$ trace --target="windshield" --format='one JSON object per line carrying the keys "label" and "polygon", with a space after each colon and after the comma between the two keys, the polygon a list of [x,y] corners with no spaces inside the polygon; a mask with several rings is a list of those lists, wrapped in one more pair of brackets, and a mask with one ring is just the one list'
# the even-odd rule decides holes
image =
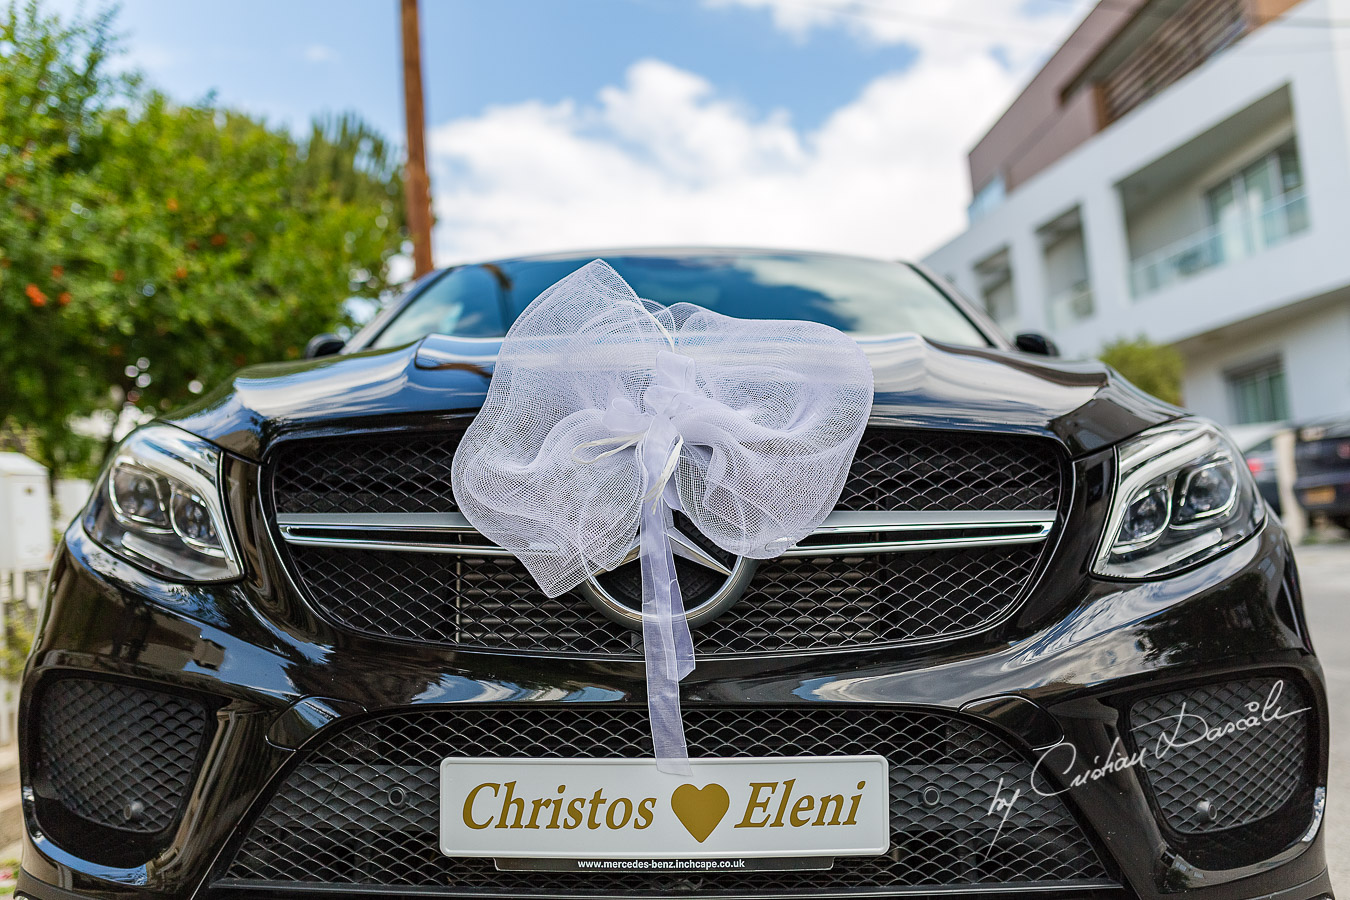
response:
{"label": "windshield", "polygon": [[[667,305],[686,301],[729,316],[754,319],[798,319],[823,323],[860,337],[915,332],[937,341],[985,347],[990,343],[960,310],[914,269],[904,264],[825,254],[765,253],[742,252],[699,255],[608,255],[604,257],[641,297]],[[592,259],[588,256],[562,259],[518,260],[458,267],[449,271],[410,302],[371,344],[374,348],[401,345],[433,333],[476,338],[501,337],[518,314],[543,290]]]}

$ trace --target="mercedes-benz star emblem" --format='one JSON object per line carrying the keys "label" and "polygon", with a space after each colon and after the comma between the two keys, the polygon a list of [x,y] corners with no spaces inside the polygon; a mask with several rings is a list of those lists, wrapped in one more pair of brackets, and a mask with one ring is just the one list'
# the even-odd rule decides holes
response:
{"label": "mercedes-benz star emblem", "polygon": [[[691,627],[696,627],[722,614],[738,600],[754,574],[757,561],[724,553],[720,557],[674,528],[668,531],[671,549],[676,558],[677,570],[684,569],[680,582],[687,619]],[[596,609],[614,621],[634,629],[641,629],[641,577],[638,571],[640,550],[636,545],[614,569],[590,578],[581,584],[580,591]],[[698,568],[691,572],[689,565],[681,566],[681,560]]]}

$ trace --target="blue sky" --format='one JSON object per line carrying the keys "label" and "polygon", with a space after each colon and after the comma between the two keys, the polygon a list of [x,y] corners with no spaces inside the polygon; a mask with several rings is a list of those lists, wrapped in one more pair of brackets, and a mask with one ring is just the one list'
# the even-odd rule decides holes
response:
{"label": "blue sky", "polygon": [[[890,256],[917,255],[961,227],[966,199],[964,155],[1048,50],[1082,14],[1081,0],[423,0],[424,67],[438,229],[438,261],[597,244],[722,243],[826,247]],[[218,99],[301,131],[313,114],[354,108],[393,138],[402,140],[396,0],[235,0],[229,3],[123,0],[117,25],[125,35],[126,65],[143,70],[150,82],[183,101],[215,92]],[[62,13],[79,8],[78,0],[49,0]]]}

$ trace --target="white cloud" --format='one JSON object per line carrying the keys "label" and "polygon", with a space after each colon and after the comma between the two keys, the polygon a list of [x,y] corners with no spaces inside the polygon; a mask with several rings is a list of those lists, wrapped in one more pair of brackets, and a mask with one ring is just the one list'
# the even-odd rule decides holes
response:
{"label": "white cloud", "polygon": [[304,60],[309,63],[320,64],[335,61],[338,57],[337,51],[328,46],[320,44],[311,44],[304,49],[303,54]]}
{"label": "white cloud", "polygon": [[[964,33],[945,43],[898,31],[891,19],[872,25],[853,16],[848,28],[868,27],[867,40],[913,42],[921,48],[915,65],[876,79],[811,132],[796,128],[785,110],[759,115],[724,97],[702,77],[654,58],[633,63],[622,81],[584,102],[524,103],[497,107],[438,126],[430,135],[439,263],[545,250],[684,243],[820,248],[892,257],[917,257],[963,227],[968,192],[965,153],[1011,99],[1022,75],[995,59],[990,34]],[[772,8],[777,24],[796,31],[845,23],[825,17],[831,6],[861,6],[849,0],[819,0],[810,6],[785,0],[717,0]],[[943,19],[968,0],[929,0],[923,15]],[[1062,30],[1070,15],[1057,16]],[[984,10],[999,3],[982,0]]]}
{"label": "white cloud", "polygon": [[924,0],[923,4],[907,0],[703,0],[711,8],[741,7],[768,11],[775,26],[801,39],[816,29],[843,28],[866,42],[878,44],[911,44],[927,54],[951,58],[985,54],[997,47],[1015,70],[1032,63],[1067,34],[1067,27],[1080,20],[1091,0],[1033,0],[1006,0]]}

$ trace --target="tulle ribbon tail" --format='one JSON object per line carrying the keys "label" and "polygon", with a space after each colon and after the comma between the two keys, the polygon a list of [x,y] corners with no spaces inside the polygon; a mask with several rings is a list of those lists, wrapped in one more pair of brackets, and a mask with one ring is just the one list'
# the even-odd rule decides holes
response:
{"label": "tulle ribbon tail", "polygon": [[649,712],[655,758],[659,771],[688,777],[691,773],[680,707],[679,682],[694,669],[694,655],[667,530],[671,525],[671,512],[660,498],[643,504],[640,532],[640,559],[642,582],[643,637]]}

